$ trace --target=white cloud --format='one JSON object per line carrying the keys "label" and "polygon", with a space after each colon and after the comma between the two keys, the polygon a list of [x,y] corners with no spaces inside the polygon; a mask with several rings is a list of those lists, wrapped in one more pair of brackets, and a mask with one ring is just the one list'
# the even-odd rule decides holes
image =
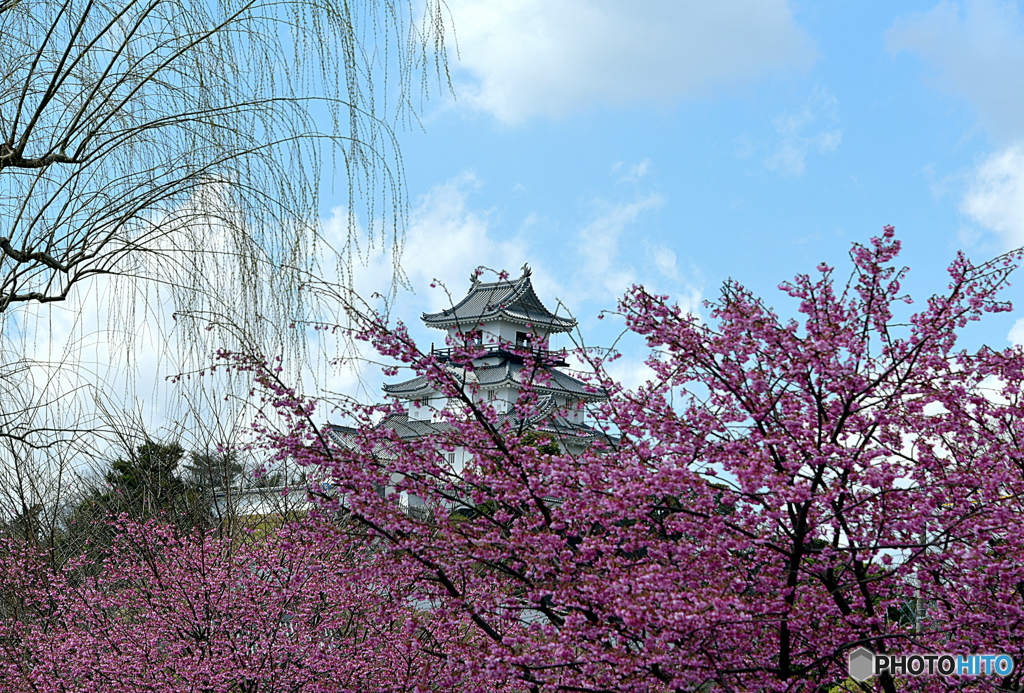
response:
{"label": "white cloud", "polygon": [[782,69],[809,67],[817,51],[804,31],[796,25],[786,0],[718,0],[709,3],[692,0],[657,0],[642,2],[611,0],[456,0],[449,2],[455,27],[462,76],[468,76],[468,82],[458,87],[459,98],[507,123],[517,123],[533,116],[561,116],[593,104],[620,106],[636,103],[670,104],[684,96],[705,96],[725,86],[739,84]]}
{"label": "white cloud", "polygon": [[[944,0],[930,10],[898,18],[886,37],[888,49],[893,52],[908,50],[920,55],[935,72],[929,79],[939,89],[964,98],[974,107],[980,122],[998,147],[967,176],[967,188],[959,209],[979,226],[997,233],[1008,248],[1024,245],[1024,23],[1018,3],[992,0],[971,0],[962,6]],[[968,245],[976,244],[981,236],[974,228],[961,230],[961,241]]]}
{"label": "white cloud", "polygon": [[677,265],[677,256],[671,249],[663,245],[649,246],[649,252],[658,271],[666,278],[673,281],[678,281],[680,277],[679,271]]}
{"label": "white cloud", "polygon": [[[479,183],[473,174],[465,174],[436,187],[421,197],[418,204],[412,211],[406,244],[402,254],[402,264],[416,290],[421,292],[435,277],[445,283],[458,301],[469,282],[469,273],[479,265],[513,273],[528,260],[528,245],[513,238],[498,240],[490,234],[487,212],[472,211],[467,205],[469,196]],[[425,292],[424,296],[429,296],[431,311],[449,306],[448,298],[439,292]]]}
{"label": "white cloud", "polygon": [[934,71],[929,81],[946,92],[965,98],[976,110],[982,124],[996,140],[1007,141],[1024,137],[1024,23],[1017,3],[988,0],[968,0],[963,6],[944,0],[930,10],[898,18],[886,36],[886,48],[893,53],[906,50],[919,54]]}
{"label": "white cloud", "polygon": [[1000,234],[1009,247],[1024,245],[1024,147],[1013,145],[991,155],[977,166],[968,183],[968,189],[961,202],[960,209],[977,223]]}
{"label": "white cloud", "polygon": [[1017,346],[1024,346],[1024,318],[1018,318],[1009,332],[1007,338],[1010,343]]}
{"label": "white cloud", "polygon": [[[184,333],[200,329],[194,323],[176,324],[172,316],[174,305],[170,293],[127,276],[107,275],[94,278],[78,286],[63,303],[24,306],[12,317],[23,325],[17,348],[29,362],[33,390],[41,401],[50,398],[44,412],[49,424],[95,429],[82,439],[102,450],[113,441],[103,435],[115,423],[136,436],[143,432],[132,427],[141,426],[147,434],[169,440],[180,439],[187,449],[197,449],[210,442],[202,437],[226,430],[236,423],[228,417],[237,413],[236,403],[244,398],[225,378],[206,375],[171,384],[166,378],[180,372],[204,369],[213,359],[215,333],[202,332],[193,339],[181,339]],[[211,401],[225,415],[212,418],[208,395],[217,392]],[[235,396],[230,404],[220,402],[228,392]]]}
{"label": "white cloud", "polygon": [[[392,315],[417,330],[419,312],[440,310],[461,299],[470,284],[469,275],[480,265],[497,271],[506,270],[514,277],[519,275],[520,268],[528,263],[532,269],[534,286],[545,300],[554,302],[561,293],[560,286],[539,256],[531,249],[530,230],[538,222],[535,214],[528,215],[522,222],[517,233],[498,236],[491,228],[491,211],[472,208],[472,194],[482,185],[473,173],[466,172],[420,195],[410,214],[405,239],[399,259],[409,291],[400,291],[392,307]],[[369,257],[365,263],[355,268],[353,285],[357,294],[365,298],[376,292],[386,294],[393,271],[391,255],[378,254]],[[325,224],[325,235],[331,239],[343,237],[347,223],[344,209],[338,208]],[[485,281],[493,280],[493,275],[484,277]],[[427,334],[437,336],[431,329]]]}
{"label": "white cloud", "polygon": [[646,352],[640,351],[641,356],[625,355],[606,365],[607,372],[618,383],[628,390],[634,391],[650,382],[657,381],[657,375],[646,363],[642,356]]}
{"label": "white cloud", "polygon": [[630,172],[630,180],[638,180],[648,173],[647,172],[651,163],[649,158],[645,158],[644,160],[631,167]]}
{"label": "white cloud", "polygon": [[[1024,245],[1024,23],[1018,3],[995,0],[970,0],[961,5],[944,0],[928,11],[899,18],[886,35],[889,52],[910,51],[918,54],[933,71],[927,80],[939,89],[964,99],[975,109],[980,123],[997,145],[996,150],[983,159],[967,177],[967,186],[959,209],[979,226],[997,233],[1008,247]],[[965,245],[976,244],[981,236],[974,228],[961,229],[960,238]]]}
{"label": "white cloud", "polygon": [[574,284],[578,287],[577,291],[585,291],[591,298],[601,295],[608,299],[615,299],[638,280],[633,266],[621,263],[619,243],[624,229],[635,221],[642,212],[660,207],[664,201],[660,195],[652,194],[633,202],[617,204],[610,206],[603,204],[604,208],[598,216],[580,230],[578,240],[579,271]]}
{"label": "white cloud", "polygon": [[834,151],[842,141],[842,130],[834,126],[838,120],[838,100],[826,90],[819,88],[812,95],[801,110],[795,113],[784,113],[773,119],[772,123],[778,138],[771,152],[762,162],[766,168],[786,176],[798,176],[804,173],[806,166],[806,157],[812,150],[822,154]]}
{"label": "white cloud", "polygon": [[[628,167],[628,171],[617,179],[619,183],[639,183],[642,178],[649,172],[651,165],[651,161],[648,157],[641,161]],[[617,161],[611,166],[610,173],[614,174],[622,169],[623,165],[623,161]]]}
{"label": "white cloud", "polygon": [[[444,336],[419,324],[420,312],[438,310],[461,298],[469,286],[469,273],[480,264],[517,275],[522,264],[529,261],[538,295],[551,310],[565,310],[557,305],[560,300],[581,320],[587,340],[601,340],[603,324],[592,320],[599,310],[611,308],[631,283],[640,282],[676,297],[684,309],[697,312],[701,299],[700,288],[691,284],[678,266],[677,254],[668,247],[639,240],[644,234],[639,222],[646,212],[659,208],[665,201],[655,194],[616,204],[597,199],[595,216],[578,230],[565,252],[558,252],[552,238],[532,244],[538,221],[534,215],[527,215],[514,234],[501,234],[494,224],[492,211],[473,208],[474,192],[483,184],[471,173],[465,173],[422,194],[411,213],[400,263],[414,292],[400,291],[390,314],[406,322],[413,337],[424,347]],[[366,400],[380,400],[380,384],[385,380],[378,368],[364,368],[358,372],[339,373],[329,384],[332,391],[356,394]],[[386,291],[392,269],[390,258],[382,254],[369,257],[367,263],[355,269],[355,288],[360,295]],[[640,356],[646,351],[640,339],[622,351],[637,355],[618,360],[610,371],[629,387],[635,388],[653,375]],[[342,236],[348,219],[341,208],[325,224],[325,237]],[[440,289],[429,288],[435,278],[443,282],[451,293],[451,299]],[[573,347],[574,339],[563,336],[556,346]],[[642,173],[646,163],[618,167]],[[368,349],[360,355],[370,357]]]}
{"label": "white cloud", "polygon": [[[492,228],[490,211],[472,208],[472,194],[481,184],[473,173],[464,173],[421,196],[411,214],[400,264],[416,296],[402,291],[393,314],[407,319],[423,310],[439,310],[459,300],[469,285],[469,273],[481,265],[517,276],[522,265],[528,262],[533,271],[533,282],[540,296],[554,310],[559,299],[575,312],[610,308],[633,282],[651,283],[660,275],[668,292],[685,294],[682,300],[695,310],[699,304],[700,290],[692,288],[678,267],[676,255],[669,247],[641,241],[643,230],[637,226],[644,213],[660,208],[666,200],[658,194],[649,194],[627,202],[612,203],[599,199],[594,201],[594,217],[576,233],[572,262],[565,262],[566,256],[552,251],[557,245],[547,240],[535,248],[532,240],[538,220],[533,213],[525,218],[516,233],[502,235]],[[355,286],[359,294],[366,297],[374,291],[384,291],[391,267],[389,258],[380,258],[356,270]],[[647,160],[628,166],[636,176],[650,169]],[[451,300],[443,291],[428,288],[436,278],[451,292]],[[342,210],[335,210],[335,218],[327,224],[340,227],[343,223]],[[647,264],[638,271],[633,263],[638,260]]]}
{"label": "white cloud", "polygon": [[533,283],[542,295],[558,295],[559,286],[543,263],[532,250],[528,232],[538,222],[534,213],[524,219],[518,232],[498,237],[490,228],[490,212],[471,209],[470,196],[481,184],[473,173],[464,173],[421,196],[411,213],[406,241],[401,257],[402,267],[413,289],[423,297],[425,310],[437,310],[450,306],[449,298],[441,291],[430,290],[429,285],[436,279],[443,283],[457,302],[469,286],[469,274],[480,265],[499,271],[504,270],[517,277],[521,267],[528,263],[533,270]]}

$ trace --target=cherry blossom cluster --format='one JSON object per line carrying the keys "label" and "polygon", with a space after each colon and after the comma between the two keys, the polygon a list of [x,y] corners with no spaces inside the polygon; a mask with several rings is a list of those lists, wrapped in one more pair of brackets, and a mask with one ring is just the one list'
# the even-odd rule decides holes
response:
{"label": "cherry blossom cluster", "polygon": [[[560,691],[809,690],[845,684],[847,654],[863,645],[876,652],[1000,652],[1015,658],[1015,673],[997,685],[1019,689],[1024,665],[1024,350],[957,349],[957,334],[984,314],[1010,310],[1000,295],[1020,257],[1016,252],[976,266],[960,254],[949,267],[949,286],[917,306],[903,293],[898,240],[890,226],[879,237],[852,247],[847,279],[825,264],[780,286],[792,318],[784,318],[743,286],[729,281],[701,319],[637,285],[620,302],[617,313],[647,342],[654,378],[632,392],[615,383],[594,351],[577,354],[594,369],[588,383],[609,398],[589,408],[593,443],[580,452],[572,439],[539,439],[532,427],[541,406],[546,366],[527,349],[522,352],[527,378],[511,415],[484,401],[475,387],[474,362],[484,352],[471,340],[453,344],[445,360],[419,349],[404,328],[370,312],[352,316],[360,338],[398,367],[424,377],[450,404],[433,417],[431,436],[404,437],[380,418],[403,415],[401,404],[344,407],[354,425],[340,433],[314,422],[315,405],[283,382],[279,363],[253,354],[221,354],[228,367],[249,372],[279,419],[254,422],[271,457],[295,461],[329,484],[329,492],[310,492],[319,509],[302,522],[240,546],[220,546],[210,537],[181,538],[157,526],[127,525],[100,578],[78,584],[12,545],[2,568],[5,591],[21,596],[22,617],[7,620],[4,678],[16,690],[345,690]],[[869,682],[880,690],[945,690],[949,680],[932,677],[894,679],[886,674]]]}

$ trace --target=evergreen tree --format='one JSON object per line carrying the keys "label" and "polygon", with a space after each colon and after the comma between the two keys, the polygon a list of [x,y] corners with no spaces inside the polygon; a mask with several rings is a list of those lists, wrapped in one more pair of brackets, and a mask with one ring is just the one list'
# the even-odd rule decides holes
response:
{"label": "evergreen tree", "polygon": [[222,489],[231,486],[244,470],[242,463],[238,462],[237,455],[234,451],[213,452],[208,451],[201,453],[191,453],[189,462],[184,465],[184,479],[191,485],[199,489],[206,490]]}
{"label": "evergreen tree", "polygon": [[124,514],[138,522],[158,518],[185,532],[210,526],[209,500],[181,477],[178,471],[184,452],[180,444],[146,441],[126,456],[116,459],[104,476],[105,488],[99,484],[86,491],[70,513],[58,542],[58,553],[62,561],[86,553],[98,567],[117,533],[109,519]]}
{"label": "evergreen tree", "polygon": [[147,441],[126,459],[117,459],[105,477],[111,491],[104,495],[109,499],[109,509],[115,508],[139,519],[155,517],[167,513],[172,519],[189,505],[188,486],[176,471],[185,453],[177,442],[166,444]]}

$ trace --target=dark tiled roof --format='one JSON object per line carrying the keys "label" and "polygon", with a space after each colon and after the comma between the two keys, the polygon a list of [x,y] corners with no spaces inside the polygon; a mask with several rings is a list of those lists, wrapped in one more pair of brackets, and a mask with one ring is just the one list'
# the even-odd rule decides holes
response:
{"label": "dark tiled roof", "polygon": [[[452,428],[448,422],[432,422],[428,420],[418,420],[412,419],[407,415],[401,415],[393,414],[380,422],[377,427],[394,430],[401,440],[411,440],[450,432]],[[352,447],[358,431],[350,426],[329,425],[330,434],[338,443],[346,447]],[[380,441],[375,444],[372,455],[383,458],[394,458],[394,452],[387,441]]]}
{"label": "dark tiled roof", "polygon": [[575,319],[554,315],[543,305],[533,289],[530,270],[524,266],[524,274],[516,280],[507,279],[495,282],[473,282],[467,295],[455,306],[437,313],[424,313],[421,318],[429,326],[441,329],[457,325],[470,329],[474,328],[479,322],[503,317],[517,322],[528,323],[538,327],[546,327],[549,332],[568,332],[576,327]]}
{"label": "dark tiled roof", "polygon": [[[564,442],[572,442],[578,445],[587,446],[597,439],[602,438],[610,442],[614,445],[618,445],[618,437],[608,435],[597,429],[582,423],[573,423],[556,413],[557,404],[552,396],[543,396],[538,400],[536,409],[525,422],[527,428],[541,432],[552,433],[558,439]],[[506,417],[515,425],[523,422],[514,408]]]}
{"label": "dark tiled roof", "polygon": [[392,396],[412,396],[426,390],[432,390],[425,376],[418,376],[414,378],[403,382],[382,385],[385,394]]}
{"label": "dark tiled roof", "polygon": [[451,425],[446,422],[432,422],[428,420],[419,420],[411,419],[406,415],[392,415],[382,421],[380,425],[393,430],[404,440],[413,439],[428,435],[446,432],[451,430]]}
{"label": "dark tiled roof", "polygon": [[[524,421],[517,409],[513,407],[512,411],[500,417],[514,428],[521,426],[544,433],[550,433],[563,442],[586,447],[600,438],[614,445],[618,445],[618,437],[608,434],[585,424],[571,422],[556,413],[557,404],[551,395],[539,397],[536,407]],[[380,422],[377,426],[395,431],[402,440],[409,440],[454,432],[450,423],[411,419],[408,415],[393,414]],[[343,445],[347,444],[346,439],[357,433],[356,429],[344,426],[331,425],[330,430],[334,438]],[[386,444],[378,444],[373,453],[387,457]]]}
{"label": "dark tiled roof", "polygon": [[[447,370],[461,383],[475,385],[482,389],[491,389],[506,385],[519,388],[524,384],[524,368],[529,368],[508,358],[502,358],[498,364],[477,366],[471,371],[448,363]],[[540,393],[560,394],[579,399],[606,399],[605,395],[589,391],[586,384],[574,377],[553,368],[548,368],[544,371],[551,376],[546,384],[534,383],[535,389]],[[406,381],[382,386],[385,394],[398,397],[413,397],[433,390],[424,375]]]}

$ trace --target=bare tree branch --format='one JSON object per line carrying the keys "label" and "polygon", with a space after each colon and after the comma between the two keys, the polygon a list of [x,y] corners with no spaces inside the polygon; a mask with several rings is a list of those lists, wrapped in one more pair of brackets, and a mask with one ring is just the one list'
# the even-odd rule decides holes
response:
{"label": "bare tree branch", "polygon": [[[326,259],[344,280],[369,247],[392,258],[396,278],[407,205],[395,129],[415,119],[415,99],[435,70],[443,87],[447,79],[444,0],[428,0],[424,6],[404,0],[135,0],[111,4],[87,0],[0,0],[0,315],[0,515],[48,521],[52,537],[59,509],[118,437],[106,412],[117,408],[107,366],[86,360],[82,346],[100,338],[132,359],[142,322],[173,313],[230,318],[234,331],[208,333],[194,325],[160,334],[167,359],[182,370],[222,339],[264,344],[267,353],[306,353],[302,331],[281,329],[323,307],[310,300],[301,288],[310,276],[322,276]],[[59,346],[51,319],[62,302],[76,309],[85,293],[102,291],[107,304],[102,324],[84,326],[76,321]],[[321,236],[319,216],[336,183],[348,212],[347,238],[327,243]]]}

